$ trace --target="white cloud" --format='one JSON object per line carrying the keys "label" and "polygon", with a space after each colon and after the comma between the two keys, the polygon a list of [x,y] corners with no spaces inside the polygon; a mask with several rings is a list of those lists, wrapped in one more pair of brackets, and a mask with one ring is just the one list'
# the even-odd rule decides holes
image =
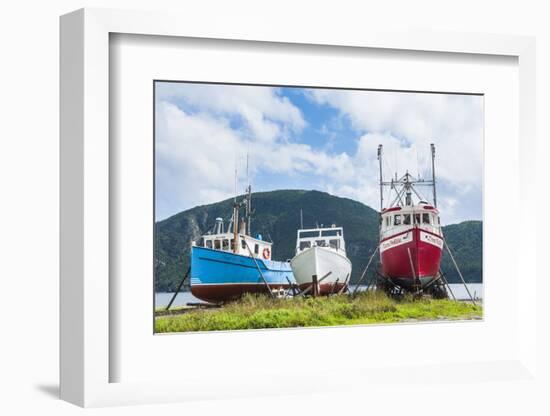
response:
{"label": "white cloud", "polygon": [[[377,151],[378,144],[384,144],[384,177],[388,178],[396,172],[401,175],[406,171],[427,178],[431,175],[430,143],[436,144],[436,171],[439,190],[444,192],[439,199],[440,207],[445,211],[445,223],[466,219],[464,212],[479,212],[477,219],[481,217],[481,206],[475,209],[468,205],[479,204],[482,186],[483,152],[483,96],[362,91],[326,90],[308,90],[306,95],[317,104],[330,106],[338,110],[341,117],[347,118],[355,130],[361,134],[355,158],[355,174],[369,178],[378,178]],[[352,197],[375,207],[379,206],[379,198],[375,182],[371,181],[367,184],[341,188]],[[431,191],[426,188],[422,195],[431,198]]]}
{"label": "white cloud", "polygon": [[[308,91],[308,96],[318,104],[324,104],[338,109],[342,116],[347,117],[358,132],[362,132],[390,134],[397,139],[399,146],[394,143],[390,152],[386,151],[392,169],[397,169],[401,172],[406,168],[416,173],[418,163],[425,171],[429,164],[429,143],[435,143],[437,154],[437,173],[440,178],[460,185],[479,185],[482,170],[483,144],[483,100],[482,96],[363,91],[325,90],[318,89]],[[370,148],[368,153],[370,158],[376,157],[376,151]],[[400,154],[394,156],[393,151]]]}
{"label": "white cloud", "polygon": [[232,181],[234,168],[233,155],[241,139],[229,128],[227,121],[201,114],[190,116],[172,104],[163,101],[157,109],[156,156],[156,187],[158,218],[177,212],[177,207],[188,207],[189,201],[196,205],[209,203],[217,199],[224,199],[233,193]]}
{"label": "white cloud", "polygon": [[[214,85],[159,83],[157,87],[157,218],[162,218],[188,208],[229,198],[234,194],[234,168],[237,160],[239,175],[238,191],[243,192],[246,154],[250,155],[252,176],[262,173],[288,178],[288,188],[293,187],[293,178],[306,175],[314,188],[340,196],[348,197],[379,208],[377,146],[384,144],[384,176],[388,177],[397,170],[400,175],[406,170],[415,175],[419,172],[424,178],[430,174],[430,143],[435,142],[437,151],[436,168],[441,190],[439,205],[447,211],[443,219],[446,223],[467,219],[475,209],[464,210],[460,207],[472,201],[479,204],[481,188],[483,105],[482,97],[434,94],[412,94],[381,92],[324,90],[308,90],[307,96],[318,105],[328,105],[338,110],[341,118],[348,119],[357,135],[355,152],[332,153],[332,140],[338,140],[338,130],[342,127],[337,120],[325,120],[319,127],[319,133],[328,141],[314,148],[296,140],[306,125],[302,112],[276,88]],[[431,197],[431,191],[426,188],[423,196]]]}
{"label": "white cloud", "polygon": [[246,172],[246,152],[251,156],[250,173],[252,177],[260,170],[271,173],[291,176],[306,173],[330,177],[343,176],[349,159],[345,154],[333,157],[319,151],[313,151],[309,145],[289,142],[280,134],[271,141],[255,140],[248,137],[246,130],[232,128],[229,121],[222,117],[214,117],[207,112],[201,112],[194,114],[187,113],[171,103],[162,100],[157,107],[156,157],[157,175],[157,218],[163,218],[190,207],[213,202],[228,198],[234,195],[235,185],[235,167],[238,171],[238,193],[243,191]]}
{"label": "white cloud", "polygon": [[306,124],[299,109],[290,102],[287,97],[279,95],[277,88],[250,86],[226,85],[213,85],[182,83],[157,83],[157,96],[160,101],[171,101],[180,99],[200,110],[205,110],[222,115],[232,115],[241,117],[247,128],[247,135],[256,140],[271,142],[277,139],[279,135],[284,133],[284,129],[289,129],[294,132],[299,132]]}

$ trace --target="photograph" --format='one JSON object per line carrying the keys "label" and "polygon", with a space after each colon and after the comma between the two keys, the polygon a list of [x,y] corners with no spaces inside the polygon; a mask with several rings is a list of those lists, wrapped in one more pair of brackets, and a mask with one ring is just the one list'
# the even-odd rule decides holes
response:
{"label": "photograph", "polygon": [[546,206],[545,178],[550,148],[550,26],[545,2],[337,1],[171,1],[89,0],[85,2],[22,0],[2,4],[2,148],[0,152],[3,198],[1,209],[3,338],[0,356],[1,384],[0,416],[37,415],[90,416],[149,416],[156,413],[197,416],[331,416],[369,413],[406,416],[550,415],[550,310],[546,231],[550,222],[538,219]]}
{"label": "photograph", "polygon": [[483,182],[484,98],[483,94],[337,88],[329,87],[237,84],[170,80],[153,81],[154,138],[154,333],[241,330],[483,320]]}

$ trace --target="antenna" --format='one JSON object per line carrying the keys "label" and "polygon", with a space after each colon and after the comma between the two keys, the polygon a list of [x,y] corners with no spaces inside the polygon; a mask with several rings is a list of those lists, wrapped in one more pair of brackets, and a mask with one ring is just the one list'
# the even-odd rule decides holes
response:
{"label": "antenna", "polygon": [[431,149],[432,159],[432,177],[433,195],[434,207],[438,208],[437,207],[436,188],[435,162],[435,146],[432,142],[430,145]]}
{"label": "antenna", "polygon": [[247,151],[246,162],[246,171],[247,181],[248,185],[246,191],[247,195],[246,196],[246,220],[247,224],[246,226],[248,235],[251,235],[251,217],[252,213],[251,202],[251,186],[249,176],[249,155]]}
{"label": "antenna", "polygon": [[247,217],[247,230],[248,235],[251,235],[251,218],[252,214],[251,201],[251,186],[249,183],[247,191],[246,215]]}
{"label": "antenna", "polygon": [[233,253],[237,253],[239,245],[239,234],[238,236],[239,229],[238,231],[239,225],[239,205],[235,202],[233,210],[233,238],[234,240],[232,249]]}
{"label": "antenna", "polygon": [[383,147],[382,144],[379,144],[378,149],[379,170],[380,171],[379,175],[380,189],[380,213],[383,209],[383,182],[382,161],[382,151]]}
{"label": "antenna", "polygon": [[419,164],[420,166],[419,159],[418,147],[415,144],[415,149],[417,165],[416,167],[417,169],[417,177],[420,181],[421,176],[420,175],[420,169]]}
{"label": "antenna", "polygon": [[301,207],[300,212],[300,228],[303,229],[303,212]]}
{"label": "antenna", "polygon": [[[435,169],[435,146],[431,143],[432,161],[432,180],[427,180],[413,177],[408,169],[402,177],[398,177],[395,171],[395,177],[392,176],[390,181],[380,181],[381,195],[381,207],[383,203],[382,194],[384,186],[388,186],[390,191],[389,197],[392,198],[392,191],[395,192],[395,199],[387,206],[392,208],[395,204],[409,206],[413,206],[413,195],[417,197],[419,201],[424,201],[426,200],[415,187],[426,186],[431,186],[433,189],[433,197],[434,201],[433,205],[437,207]],[[382,160],[382,149],[379,145],[378,152],[378,159]],[[380,175],[382,179],[382,169],[380,169]]]}
{"label": "antenna", "polygon": [[234,201],[236,204],[237,192],[237,169],[236,162],[235,162],[234,179]]}
{"label": "antenna", "polygon": [[232,225],[233,237],[234,243],[232,249],[233,253],[237,253],[238,244],[239,238],[238,240],[239,216],[239,204],[237,202],[237,159],[235,156],[235,166],[234,189],[234,197],[233,214]]}

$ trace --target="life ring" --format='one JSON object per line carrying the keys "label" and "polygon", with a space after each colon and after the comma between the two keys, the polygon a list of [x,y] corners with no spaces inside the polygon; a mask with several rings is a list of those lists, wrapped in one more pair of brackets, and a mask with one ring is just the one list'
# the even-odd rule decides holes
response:
{"label": "life ring", "polygon": [[264,259],[269,259],[270,253],[270,252],[269,248],[265,247],[267,248],[264,248],[262,254]]}

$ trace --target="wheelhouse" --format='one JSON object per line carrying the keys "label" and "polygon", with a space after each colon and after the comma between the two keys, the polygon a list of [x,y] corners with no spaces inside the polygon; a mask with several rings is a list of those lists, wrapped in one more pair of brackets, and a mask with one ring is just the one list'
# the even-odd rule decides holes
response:
{"label": "wheelhouse", "polygon": [[256,238],[242,233],[237,233],[237,247],[235,247],[235,233],[231,231],[224,232],[223,222],[221,218],[217,218],[214,233],[204,234],[198,241],[191,243],[195,246],[200,247],[253,257],[267,260],[271,260],[272,252],[272,243],[264,240],[260,234]]}
{"label": "wheelhouse", "polygon": [[380,228],[381,237],[384,238],[409,229],[413,227],[418,227],[439,235],[441,227],[439,213],[436,208],[422,201],[417,205],[399,207],[395,207],[383,210],[380,219],[381,223]]}
{"label": "wheelhouse", "polygon": [[343,235],[343,228],[334,226],[328,228],[302,229],[298,230],[297,235],[296,254],[312,247],[325,247],[337,251],[341,251],[345,252],[345,243]]}

